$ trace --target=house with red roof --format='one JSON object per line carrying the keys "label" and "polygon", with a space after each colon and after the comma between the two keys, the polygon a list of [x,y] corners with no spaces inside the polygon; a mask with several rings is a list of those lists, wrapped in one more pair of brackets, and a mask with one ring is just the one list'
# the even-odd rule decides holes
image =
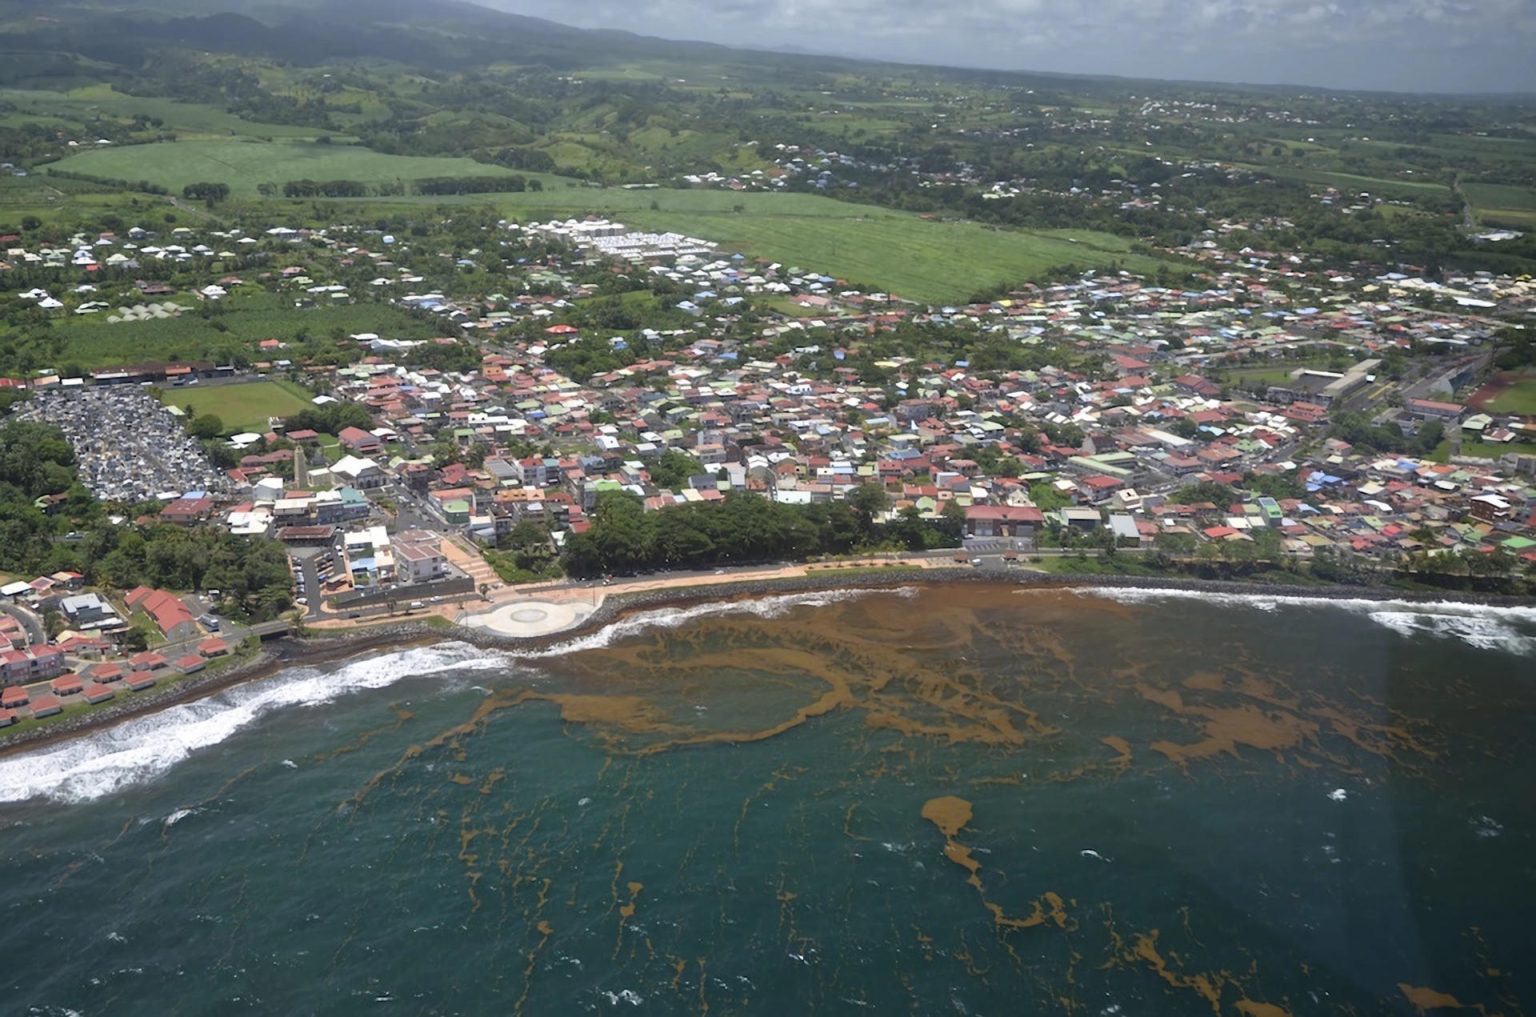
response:
{"label": "house with red roof", "polygon": [[62,710],[62,703],[55,695],[43,694],[33,698],[30,709],[32,717],[38,719],[59,714]]}
{"label": "house with red roof", "polygon": [[111,688],[98,684],[92,683],[84,688],[82,694],[87,703],[94,704],[109,701],[115,697],[115,693]]}
{"label": "house with red roof", "polygon": [[168,503],[160,512],[160,519],[175,525],[190,526],[206,522],[211,518],[215,507],[214,498],[205,495],[197,498],[182,497]]}
{"label": "house with red roof", "polygon": [[77,694],[83,690],[84,684],[79,676],[71,674],[54,679],[49,687],[55,696],[67,696]]}
{"label": "house with red roof", "polygon": [[91,666],[83,672],[93,681],[99,684],[109,684],[122,680],[124,672],[119,664],[112,662],[103,662]]}
{"label": "house with red roof", "polygon": [[971,505],[965,510],[965,531],[968,536],[985,537],[1018,538],[1033,541],[1039,527],[1043,526],[1045,520],[1043,512],[1035,506]]}
{"label": "house with red roof", "polygon": [[167,639],[172,641],[191,638],[197,635],[199,631],[192,613],[178,597],[166,591],[142,587],[138,587],[126,594],[125,601],[130,609],[143,610],[160,629]]}
{"label": "house with red roof", "polygon": [[338,435],[340,443],[354,453],[361,456],[368,456],[377,454],[383,450],[383,443],[377,436],[363,429],[351,426],[341,429]]}

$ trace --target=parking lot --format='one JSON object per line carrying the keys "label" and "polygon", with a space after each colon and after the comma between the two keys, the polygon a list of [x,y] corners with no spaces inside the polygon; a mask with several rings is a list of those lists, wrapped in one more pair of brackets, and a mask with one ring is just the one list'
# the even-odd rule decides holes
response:
{"label": "parking lot", "polygon": [[336,568],[341,567],[342,557],[329,547],[291,548],[290,555],[295,577],[296,596],[307,601],[303,606],[309,618],[321,617],[324,584],[334,576]]}

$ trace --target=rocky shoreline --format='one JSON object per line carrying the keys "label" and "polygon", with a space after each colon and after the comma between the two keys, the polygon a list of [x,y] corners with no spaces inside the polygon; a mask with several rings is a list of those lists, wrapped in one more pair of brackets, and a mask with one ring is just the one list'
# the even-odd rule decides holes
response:
{"label": "rocky shoreline", "polygon": [[1311,586],[1175,577],[1051,574],[1023,571],[1000,573],[958,567],[921,570],[891,569],[887,575],[877,570],[828,570],[796,577],[727,581],[698,586],[610,594],[588,618],[571,629],[536,637],[511,637],[477,627],[459,626],[446,630],[417,620],[370,627],[365,631],[311,639],[287,638],[268,644],[260,653],[229,668],[184,679],[171,686],[142,693],[44,728],[21,731],[0,740],[0,757],[55,744],[173,706],[205,698],[222,690],[294,667],[324,665],[364,654],[442,642],[458,642],[505,651],[542,649],[590,634],[637,612],[704,603],[746,601],[766,596],[848,589],[877,590],[957,582],[1064,589],[1092,587],[1161,590],[1195,590],[1215,594],[1418,602],[1450,601],[1498,606],[1529,604],[1529,599],[1507,596],[1395,590],[1387,587]]}

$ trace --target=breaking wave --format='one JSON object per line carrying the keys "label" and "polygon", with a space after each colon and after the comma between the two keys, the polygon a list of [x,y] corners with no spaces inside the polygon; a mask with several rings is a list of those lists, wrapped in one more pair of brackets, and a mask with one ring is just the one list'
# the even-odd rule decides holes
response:
{"label": "breaking wave", "polygon": [[1327,608],[1357,614],[1406,638],[1422,635],[1459,640],[1478,649],[1499,650],[1515,654],[1536,654],[1536,606],[1485,605],[1454,601],[1377,600],[1365,598],[1333,598],[1299,595],[1221,593],[1196,589],[1091,587],[1075,589],[1076,594],[1109,599],[1125,605],[1190,600],[1226,607],[1243,607],[1272,613],[1284,608]]}
{"label": "breaking wave", "polygon": [[566,641],[530,655],[534,657],[557,657],[580,651],[605,648],[620,640],[652,628],[677,628],[697,619],[728,615],[748,614],[767,619],[779,618],[794,608],[809,606],[824,606],[875,594],[915,595],[916,590],[909,588],[894,589],[846,589],[776,595],[754,599],[695,605],[681,608],[661,608],[640,612],[619,620],[588,635]]}
{"label": "breaking wave", "polygon": [[[316,706],[353,692],[385,687],[403,679],[451,670],[507,669],[512,663],[506,656],[456,642],[395,652],[353,661],[333,672],[301,667],[283,672],[267,680],[240,685],[198,701],[175,706],[70,741],[56,748],[0,760],[0,803],[44,797],[64,802],[81,802],[96,799],[158,777],[200,749],[223,742],[264,715],[283,708]],[[167,824],[183,817],[174,813]]]}

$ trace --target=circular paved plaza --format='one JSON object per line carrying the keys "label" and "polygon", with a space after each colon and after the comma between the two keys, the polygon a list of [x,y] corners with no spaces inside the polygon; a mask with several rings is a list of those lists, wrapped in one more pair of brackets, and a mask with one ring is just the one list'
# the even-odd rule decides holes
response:
{"label": "circular paved plaza", "polygon": [[510,603],[490,611],[469,616],[463,619],[466,625],[485,628],[503,635],[515,637],[536,637],[566,630],[578,625],[591,615],[593,608],[589,605],[578,603],[562,603],[534,600],[523,600]]}

